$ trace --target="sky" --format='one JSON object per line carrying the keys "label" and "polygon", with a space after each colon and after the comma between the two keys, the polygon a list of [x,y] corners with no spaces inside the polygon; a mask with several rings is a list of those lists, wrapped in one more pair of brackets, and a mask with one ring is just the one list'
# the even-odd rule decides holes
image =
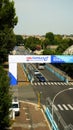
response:
{"label": "sky", "polygon": [[53,32],[55,34],[66,34],[68,35],[73,34],[73,0],[14,0],[14,5],[16,12],[16,16],[18,16],[18,22],[14,29],[14,31],[16,34],[29,35],[44,35],[48,32]]}

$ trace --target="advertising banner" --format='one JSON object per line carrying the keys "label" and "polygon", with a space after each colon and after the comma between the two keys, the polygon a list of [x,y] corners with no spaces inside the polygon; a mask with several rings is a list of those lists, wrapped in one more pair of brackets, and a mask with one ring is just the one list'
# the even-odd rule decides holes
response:
{"label": "advertising banner", "polygon": [[51,55],[51,63],[73,63],[73,55]]}
{"label": "advertising banner", "polygon": [[9,55],[9,62],[14,63],[50,63],[51,61],[51,56],[49,55]]}

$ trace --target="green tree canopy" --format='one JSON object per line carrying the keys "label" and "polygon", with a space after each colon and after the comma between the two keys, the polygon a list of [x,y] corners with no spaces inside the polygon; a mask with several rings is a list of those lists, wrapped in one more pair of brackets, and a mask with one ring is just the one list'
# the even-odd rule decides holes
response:
{"label": "green tree canopy", "polygon": [[0,130],[5,130],[6,127],[9,127],[10,123],[9,113],[10,115],[9,110],[9,109],[11,106],[11,96],[9,92],[9,87],[10,83],[9,85],[9,79],[7,75],[7,71],[6,73],[0,65]]}
{"label": "green tree canopy", "polygon": [[14,27],[17,23],[17,19],[14,6],[14,2],[9,0],[1,0],[0,3],[0,30],[4,30],[7,26],[9,29],[13,29]]}
{"label": "green tree canopy", "polygon": [[73,44],[73,41],[69,39],[63,39],[56,50],[56,54],[63,54],[63,53],[69,46]]}
{"label": "green tree canopy", "polygon": [[25,41],[21,35],[16,35],[16,45],[24,45]]}
{"label": "green tree canopy", "polygon": [[13,29],[17,23],[18,19],[17,19],[14,6],[14,2],[9,0],[1,0],[0,3],[0,63],[4,61],[5,60],[6,60],[8,54],[11,49],[13,49],[14,45],[15,47],[16,41],[15,36],[13,30]]}
{"label": "green tree canopy", "polygon": [[45,37],[49,39],[51,43],[54,39],[54,34],[51,32],[47,32],[49,33],[46,33]]}
{"label": "green tree canopy", "polygon": [[55,54],[53,50],[49,49],[45,49],[43,52],[43,55],[54,55]]}
{"label": "green tree canopy", "polygon": [[48,38],[45,38],[42,42],[42,48],[45,49],[49,44],[50,46],[50,42]]}
{"label": "green tree canopy", "polygon": [[31,36],[25,40],[25,47],[28,48],[29,48],[33,51],[36,49],[37,45],[41,45],[41,41],[37,38]]}

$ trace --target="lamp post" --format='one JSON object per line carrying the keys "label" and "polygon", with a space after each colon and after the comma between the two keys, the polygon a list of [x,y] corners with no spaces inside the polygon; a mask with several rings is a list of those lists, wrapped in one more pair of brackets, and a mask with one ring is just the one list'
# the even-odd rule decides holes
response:
{"label": "lamp post", "polygon": [[53,130],[54,116],[53,118],[54,111],[53,113],[54,102],[57,96],[66,91],[71,90],[73,89],[73,88],[66,88],[68,89],[64,89],[58,92],[54,97],[52,101],[52,123],[53,121],[52,126],[52,130]]}

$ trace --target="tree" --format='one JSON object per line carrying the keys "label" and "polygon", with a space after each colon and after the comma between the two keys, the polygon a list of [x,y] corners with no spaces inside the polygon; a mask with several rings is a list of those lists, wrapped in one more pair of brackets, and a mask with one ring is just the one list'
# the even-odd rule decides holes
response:
{"label": "tree", "polygon": [[25,41],[21,35],[16,35],[16,45],[24,45]]}
{"label": "tree", "polygon": [[16,43],[16,39],[14,34],[12,30],[12,32],[7,31],[9,30],[5,28],[4,30],[0,31],[0,62],[2,62],[2,63],[8,58],[8,54],[12,49],[15,45]]}
{"label": "tree", "polygon": [[42,46],[37,44],[36,46],[36,50],[38,50],[38,51],[42,49],[41,47]]}
{"label": "tree", "polygon": [[47,48],[48,45],[50,45],[50,42],[48,38],[44,38],[46,39],[42,41],[42,47],[43,49]]}
{"label": "tree", "polygon": [[26,48],[30,48],[32,51],[36,50],[37,45],[41,45],[41,41],[37,38],[31,36],[25,40],[25,46]]}
{"label": "tree", "polygon": [[56,54],[61,54],[62,55],[65,50],[69,47],[69,39],[63,39],[56,50]]}
{"label": "tree", "polygon": [[48,34],[47,32],[45,37],[49,39],[50,42],[54,41],[54,34],[52,32],[48,32]]}
{"label": "tree", "polygon": [[[7,59],[9,51],[12,50],[16,43],[16,40],[13,30],[15,26],[16,25],[18,20],[17,19],[14,6],[14,2],[10,0],[0,0],[0,64],[4,62]],[[7,73],[7,71],[6,73],[0,65],[0,130],[4,130],[8,127],[10,126],[10,120],[9,113],[10,115],[9,109],[11,106],[11,96],[9,92],[10,85],[10,81],[8,76]]]}
{"label": "tree", "polygon": [[[0,3],[0,63],[4,61],[7,57],[8,54],[11,49],[13,49],[14,45],[15,47],[16,41],[15,36],[13,30],[13,29],[17,23],[18,19],[17,19],[14,6],[14,2],[9,0],[1,0]],[[3,58],[2,56],[3,54]]]}
{"label": "tree", "polygon": [[49,49],[46,49],[43,51],[43,55],[54,55],[55,53],[54,54],[54,50]]}
{"label": "tree", "polygon": [[7,75],[6,70],[5,72],[1,66],[0,67],[0,130],[5,130],[7,126],[8,128],[10,124],[10,120],[9,116],[10,112],[9,114],[9,109],[11,106],[11,96],[9,92],[9,79]]}

